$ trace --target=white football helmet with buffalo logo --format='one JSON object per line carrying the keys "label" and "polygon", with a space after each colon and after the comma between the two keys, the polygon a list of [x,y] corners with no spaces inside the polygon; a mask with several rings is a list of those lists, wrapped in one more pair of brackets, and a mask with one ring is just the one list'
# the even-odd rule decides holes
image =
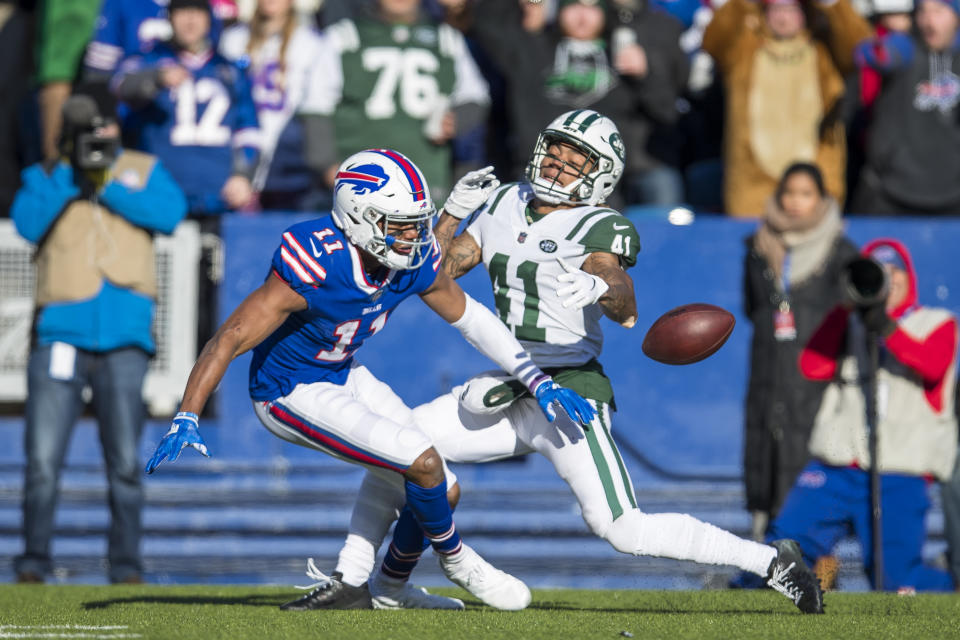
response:
{"label": "white football helmet with buffalo logo", "polygon": [[[615,188],[623,173],[625,161],[624,145],[618,129],[611,119],[593,110],[581,109],[562,114],[541,131],[526,170],[526,178],[538,198],[550,204],[596,205],[605,201]],[[572,146],[588,157],[582,167],[569,167],[579,174],[574,181],[564,187],[555,179],[543,178],[541,167],[549,155],[548,148],[556,142]]]}
{"label": "white football helmet with buffalo logo", "polygon": [[[424,176],[410,160],[398,152],[387,149],[369,149],[350,156],[338,168],[334,185],[333,220],[353,244],[376,257],[379,262],[390,269],[415,269],[421,266],[430,254],[430,247],[434,241],[433,226],[435,208]],[[388,226],[392,224],[415,225],[417,236],[410,240],[388,234]]]}

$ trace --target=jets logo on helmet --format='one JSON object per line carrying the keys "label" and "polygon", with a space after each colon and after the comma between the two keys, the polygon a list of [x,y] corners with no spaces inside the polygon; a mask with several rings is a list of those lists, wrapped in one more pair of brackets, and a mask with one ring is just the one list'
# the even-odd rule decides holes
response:
{"label": "jets logo on helmet", "polygon": [[333,219],[354,245],[374,256],[380,263],[391,269],[415,269],[420,267],[430,255],[434,239],[432,227],[435,208],[422,173],[410,160],[398,152],[387,149],[370,149],[350,156],[342,163],[337,172],[334,187]]}
{"label": "jets logo on helmet", "polygon": [[[625,149],[619,132],[612,120],[593,110],[581,109],[565,113],[553,120],[539,135],[531,158],[526,169],[526,177],[538,199],[550,204],[595,205],[604,202],[613,191],[622,176],[625,162]],[[549,150],[555,145],[571,146],[586,157],[580,167],[565,163],[564,170],[554,178],[548,178],[543,175],[543,165],[548,158],[556,158]],[[565,185],[560,183],[560,176],[572,174],[576,177]]]}
{"label": "jets logo on helmet", "polygon": [[623,162],[625,162],[625,148],[619,133],[614,132],[610,135],[609,140],[610,145],[613,149],[619,159]]}
{"label": "jets logo on helmet", "polygon": [[378,191],[389,181],[389,178],[384,170],[379,166],[375,164],[367,164],[354,167],[344,171],[338,171],[336,178],[337,189],[346,186],[352,186],[354,194],[363,194]]}

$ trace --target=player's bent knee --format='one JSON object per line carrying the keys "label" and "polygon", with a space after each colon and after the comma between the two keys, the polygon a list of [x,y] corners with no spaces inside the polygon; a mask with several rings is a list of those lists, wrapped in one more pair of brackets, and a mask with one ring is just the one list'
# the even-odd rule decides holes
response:
{"label": "player's bent knee", "polygon": [[647,514],[636,508],[624,513],[613,522],[601,536],[620,552],[636,555],[663,556],[672,557],[676,549],[689,547],[693,542],[694,535],[704,525],[688,514],[669,513]]}
{"label": "player's bent knee", "polygon": [[443,463],[439,455],[432,446],[419,456],[408,468],[404,475],[408,480],[426,488],[432,488],[438,486],[444,479]]}
{"label": "player's bent knee", "polygon": [[622,514],[608,526],[601,536],[610,543],[613,548],[623,553],[636,554],[638,549],[641,533],[643,529],[643,521],[644,515],[639,509],[632,509]]}

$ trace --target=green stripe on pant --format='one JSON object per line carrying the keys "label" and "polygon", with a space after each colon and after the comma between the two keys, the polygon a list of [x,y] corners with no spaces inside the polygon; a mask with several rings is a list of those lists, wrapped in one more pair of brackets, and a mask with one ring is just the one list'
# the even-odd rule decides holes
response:
{"label": "green stripe on pant", "polygon": [[[604,416],[607,407],[602,403],[594,401],[598,414],[598,419],[593,422],[585,434],[606,499],[614,521],[625,511],[617,494],[617,484],[621,486],[630,503],[631,507],[637,507],[629,479],[617,449],[611,437]],[[613,453],[615,464],[619,472],[616,476],[611,471],[611,465],[601,446],[601,438],[608,443]]]}

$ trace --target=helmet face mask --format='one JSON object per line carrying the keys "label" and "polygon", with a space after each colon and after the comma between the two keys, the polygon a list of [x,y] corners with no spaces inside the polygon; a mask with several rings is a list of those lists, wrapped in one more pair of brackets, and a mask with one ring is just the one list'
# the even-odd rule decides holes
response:
{"label": "helmet face mask", "polygon": [[[434,208],[431,206],[415,215],[400,215],[395,212],[383,211],[370,207],[364,211],[363,218],[373,230],[373,239],[363,249],[374,256],[380,263],[391,269],[415,269],[422,265],[429,254],[429,248],[434,239],[433,230]],[[408,228],[417,231],[414,237],[408,240],[404,237]]]}
{"label": "helmet face mask", "polygon": [[337,173],[334,189],[333,219],[351,242],[389,269],[410,270],[420,267],[430,254],[430,247],[434,243],[433,224],[435,208],[422,174],[408,159],[395,151],[375,149],[356,153],[342,163]]}
{"label": "helmet face mask", "polygon": [[[604,202],[616,186],[623,172],[624,164],[624,148],[619,132],[611,120],[592,110],[578,110],[563,114],[550,123],[539,135],[533,154],[526,168],[526,178],[539,199],[549,204],[594,205]],[[568,161],[565,162],[550,150],[558,145],[570,147],[586,158],[579,167]],[[560,165],[558,174],[552,178],[544,176],[544,170],[552,161]],[[563,174],[575,178],[564,186],[560,181]]]}

